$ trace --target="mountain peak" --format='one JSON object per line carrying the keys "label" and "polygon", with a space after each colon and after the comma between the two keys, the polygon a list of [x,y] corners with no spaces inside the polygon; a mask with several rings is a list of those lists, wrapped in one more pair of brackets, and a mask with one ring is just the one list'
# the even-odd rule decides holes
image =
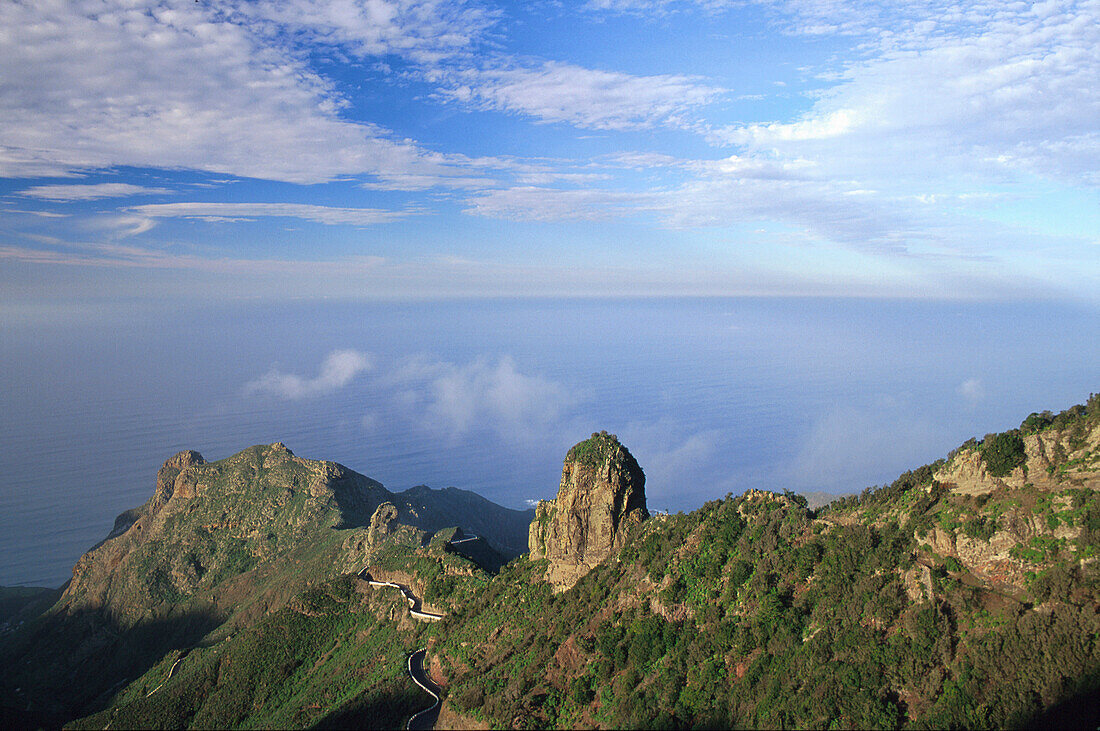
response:
{"label": "mountain peak", "polygon": [[566,456],[557,498],[540,502],[529,531],[529,547],[532,559],[549,559],[547,579],[559,590],[567,589],[592,568],[621,549],[630,527],[648,518],[644,488],[645,475],[635,459],[614,434],[599,432],[571,448]]}

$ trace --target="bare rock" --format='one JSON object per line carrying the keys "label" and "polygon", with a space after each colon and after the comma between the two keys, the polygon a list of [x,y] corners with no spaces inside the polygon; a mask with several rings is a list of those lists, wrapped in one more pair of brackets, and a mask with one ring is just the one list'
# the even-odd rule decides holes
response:
{"label": "bare rock", "polygon": [[158,472],[156,488],[153,499],[154,507],[159,507],[168,501],[175,493],[177,477],[189,468],[207,464],[201,454],[193,450],[184,450],[167,459]]}
{"label": "bare rock", "polygon": [[567,589],[598,563],[619,552],[631,528],[649,517],[644,490],[644,474],[635,459],[614,435],[601,432],[574,446],[566,456],[557,498],[551,501],[540,501],[529,531],[529,548],[532,559],[549,559],[548,579],[559,590]]}
{"label": "bare rock", "polygon": [[368,532],[368,542],[371,546],[375,546],[379,544],[385,536],[389,534],[393,525],[398,517],[398,509],[390,502],[383,502],[375,511],[371,517]]}

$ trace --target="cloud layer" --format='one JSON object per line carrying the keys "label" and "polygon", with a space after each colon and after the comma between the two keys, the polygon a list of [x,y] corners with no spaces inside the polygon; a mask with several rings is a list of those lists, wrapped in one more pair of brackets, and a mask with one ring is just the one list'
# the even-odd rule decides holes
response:
{"label": "cloud layer", "polygon": [[[447,176],[449,166],[444,156],[392,137],[389,131],[371,123],[346,120],[339,113],[345,102],[329,82],[296,55],[241,22],[247,18],[220,14],[215,6],[190,2],[103,3],[90,0],[45,0],[34,3],[0,4],[0,51],[5,55],[5,75],[0,92],[0,177],[66,175],[82,170],[124,166],[191,169],[298,183],[317,183],[352,174],[415,174]],[[278,18],[314,20],[322,4],[296,3],[278,11],[266,4],[249,10]],[[375,6],[386,17],[384,3]]]}
{"label": "cloud layer", "polygon": [[695,79],[679,75],[636,76],[619,72],[592,69],[561,62],[547,62],[539,66],[510,66],[465,71],[439,93],[441,97],[456,101],[475,109],[513,112],[533,117],[540,121],[563,123],[586,129],[621,130],[644,128],[662,124],[677,126],[685,124],[684,117],[690,110],[708,104],[724,91]]}
{"label": "cloud layer", "polygon": [[[0,178],[11,179],[8,239],[0,256],[25,262],[131,267],[172,266],[214,270],[246,259],[222,228],[204,241],[207,262],[162,254],[176,244],[156,222],[170,218],[221,224],[253,221],[243,239],[286,217],[348,228],[395,222],[404,228],[385,243],[397,286],[403,268],[437,271],[439,259],[497,259],[569,286],[565,259],[527,245],[534,230],[550,248],[554,223],[582,223],[608,240],[644,241],[633,254],[643,270],[667,265],[654,251],[670,248],[714,271],[754,271],[760,281],[788,269],[794,251],[829,259],[838,295],[877,275],[884,291],[922,292],[929,281],[1000,297],[1007,285],[1088,295],[1100,225],[1095,205],[1100,157],[1100,0],[1060,0],[1031,4],[815,0],[604,0],[577,7],[496,7],[474,0],[377,0],[198,3],[181,0],[47,0],[0,4]],[[303,265],[344,255],[367,235],[331,232],[308,239]],[[154,255],[111,249],[122,235],[149,243]],[[816,277],[820,267],[805,265],[787,288]],[[768,37],[776,43],[759,61],[751,50]],[[595,254],[579,256],[581,268],[597,266]],[[42,177],[81,178],[71,183],[43,181]]]}
{"label": "cloud layer", "polygon": [[123,183],[101,183],[99,184],[61,184],[34,186],[18,192],[21,196],[53,201],[82,201],[141,195],[160,195],[173,193],[169,188],[148,187]]}
{"label": "cloud layer", "polygon": [[415,214],[415,211],[398,211],[364,208],[351,208],[289,203],[211,203],[184,202],[164,204],[152,204],[130,207],[128,211],[138,216],[151,219],[164,218],[194,218],[218,221],[230,221],[263,217],[290,217],[330,225],[344,224],[358,226],[365,226],[394,221]]}
{"label": "cloud layer", "polygon": [[477,431],[487,430],[509,443],[520,443],[555,437],[580,397],[560,383],[539,376],[521,373],[512,357],[505,356],[498,359],[479,358],[465,364],[416,358],[396,367],[387,379],[397,388],[397,399],[429,429],[456,439]]}
{"label": "cloud layer", "polygon": [[318,375],[313,378],[306,378],[293,374],[283,373],[275,367],[263,376],[245,385],[244,390],[245,395],[262,394],[289,400],[294,400],[330,394],[346,386],[361,373],[372,368],[372,361],[369,355],[360,351],[348,350],[334,350],[327,355],[321,365]]}

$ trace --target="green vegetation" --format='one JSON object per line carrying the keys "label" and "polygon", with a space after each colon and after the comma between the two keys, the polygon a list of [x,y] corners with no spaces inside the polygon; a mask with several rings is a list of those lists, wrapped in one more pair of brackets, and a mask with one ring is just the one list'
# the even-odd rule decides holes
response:
{"label": "green vegetation", "polygon": [[616,435],[603,431],[592,434],[590,438],[577,444],[568,451],[566,461],[575,461],[585,465],[594,466],[601,463],[615,450],[622,447]]}
{"label": "green vegetation", "polygon": [[420,548],[401,543],[388,543],[372,559],[370,565],[371,571],[401,572],[415,577],[423,592],[422,600],[435,606],[449,609],[471,600],[484,589],[489,580],[489,574],[472,560],[451,550],[444,541],[433,538],[428,547]]}
{"label": "green vegetation", "polygon": [[826,506],[826,510],[846,510],[860,506],[869,507],[881,506],[892,503],[903,498],[916,488],[933,486],[933,474],[944,465],[944,460],[939,460],[933,463],[906,472],[901,475],[888,486],[877,488],[869,487],[865,489],[858,495],[849,495],[833,501]]}
{"label": "green vegetation", "polygon": [[[1100,459],[1089,449],[1100,423],[1096,396],[1058,415],[1032,414],[1019,429],[972,442],[991,475],[1007,475],[1023,462],[1023,439],[1040,433],[1057,477],[970,490],[943,483],[942,460],[905,473],[889,485],[836,501],[815,513],[800,496],[756,491],[712,501],[690,514],[659,515],[633,527],[620,554],[596,567],[558,595],[545,580],[547,563],[521,556],[492,573],[448,542],[463,535],[455,526],[435,532],[397,522],[367,530],[375,506],[392,495],[359,477],[343,492],[318,487],[316,466],[258,447],[201,469],[204,493],[161,514],[157,541],[119,534],[116,569],[88,561],[67,599],[0,640],[5,670],[0,695],[10,709],[29,698],[54,716],[22,719],[48,727],[66,722],[75,727],[398,727],[426,703],[404,672],[407,652],[425,645],[443,679],[449,709],[495,727],[868,727],[1014,727],[1034,722],[1056,705],[1100,690]],[[415,623],[401,594],[343,574],[363,568],[412,586],[426,603],[448,614],[436,624]],[[599,432],[570,450],[569,459],[592,465],[621,447],[614,436]],[[147,505],[124,518],[124,527],[150,516]]]}
{"label": "green vegetation", "polygon": [[[403,632],[385,614],[392,604],[373,592],[357,593],[349,576],[304,592],[286,607],[266,617],[254,627],[211,647],[199,646],[187,653],[170,653],[150,671],[120,692],[112,701],[110,708],[73,724],[75,728],[102,728],[108,723],[117,728],[278,728],[371,726],[396,727],[423,706],[423,694],[407,680],[404,670],[405,655],[414,648],[415,633]],[[179,665],[171,680],[167,676],[178,659]]]}
{"label": "green vegetation", "polygon": [[979,451],[987,467],[988,474],[995,477],[1005,477],[1016,468],[1024,463],[1026,456],[1023,441],[1018,432],[1011,431],[996,434],[984,440],[980,446]]}
{"label": "green vegetation", "polygon": [[1049,431],[1064,432],[1068,434],[1074,449],[1079,448],[1079,443],[1086,433],[1100,423],[1100,394],[1091,394],[1085,405],[1076,405],[1056,415],[1049,411],[1031,414],[1021,423],[1020,432],[1026,435]]}
{"label": "green vegetation", "polygon": [[[648,522],[615,563],[598,566],[567,593],[555,596],[533,580],[540,566],[523,560],[511,564],[474,603],[432,629],[451,682],[449,696],[461,712],[497,726],[518,718],[523,725],[645,727],[730,726],[734,727],[827,726],[894,727],[908,722],[934,726],[1007,726],[1021,723],[1053,701],[1076,692],[1100,666],[1100,620],[1092,610],[1100,597],[1100,578],[1094,568],[1081,571],[1060,560],[1058,540],[1035,542],[1050,570],[1033,583],[1034,601],[1060,597],[1050,614],[1038,615],[1027,604],[939,572],[932,600],[914,601],[907,595],[916,580],[904,578],[920,552],[911,534],[889,517],[877,525],[832,525],[824,530],[802,506],[779,496],[717,500],[689,515]],[[940,562],[951,576],[969,576],[967,567],[954,555]],[[944,501],[940,508],[980,510],[972,501]],[[980,533],[990,530],[988,515],[965,522]]]}

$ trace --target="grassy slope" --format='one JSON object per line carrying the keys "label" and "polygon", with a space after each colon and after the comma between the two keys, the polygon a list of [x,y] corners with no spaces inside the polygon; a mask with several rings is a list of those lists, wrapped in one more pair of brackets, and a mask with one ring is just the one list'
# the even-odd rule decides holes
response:
{"label": "grassy slope", "polygon": [[[423,703],[404,675],[404,652],[428,642],[442,666],[451,708],[497,725],[559,726],[783,726],[1012,725],[1100,683],[1100,579],[1093,556],[1100,546],[1100,499],[1075,478],[1092,460],[1073,452],[1051,470],[1065,478],[1064,495],[1027,486],[1001,490],[984,499],[951,493],[931,483],[931,470],[918,470],[879,492],[839,502],[818,517],[796,496],[759,493],[711,502],[691,514],[655,518],[642,525],[618,561],[599,566],[567,593],[553,596],[538,564],[520,557],[491,580],[436,539],[424,547],[417,531],[399,531],[373,556],[376,568],[409,573],[452,613],[434,626],[410,623],[402,599],[347,577],[328,579],[348,545],[334,513],[297,545],[283,540],[279,561],[263,560],[231,578],[236,622],[194,626],[188,640],[167,645],[130,680],[101,698],[102,711],[80,722],[85,727],[174,726],[395,726]],[[1012,547],[1006,581],[975,574],[961,558],[938,550],[940,533],[969,534],[975,542],[1002,540],[1026,516],[1032,529]],[[1094,408],[1056,425],[1068,433],[1100,415]],[[299,592],[310,579],[320,583],[291,598],[275,590]],[[171,679],[167,675],[182,650],[189,650]],[[143,640],[132,631],[121,638],[129,647]],[[164,625],[141,623],[154,638]]]}
{"label": "grassy slope", "polygon": [[103,728],[107,723],[120,728],[175,728],[190,727],[253,728],[346,727],[350,726],[395,727],[425,704],[423,694],[408,681],[404,668],[406,654],[415,648],[417,628],[405,621],[401,603],[350,577],[341,577],[303,593],[286,606],[225,641],[197,647],[185,655],[170,680],[167,676],[180,653],[172,653],[112,699],[110,708],[75,723],[74,728]]}
{"label": "grassy slope", "polygon": [[[467,610],[432,628],[448,682],[448,702],[455,710],[496,725],[605,726],[958,726],[1017,726],[1059,702],[1096,689],[1100,681],[1100,574],[1095,556],[1100,546],[1100,495],[1073,476],[1081,465],[1065,455],[1051,472],[1066,476],[1062,488],[1037,495],[1034,487],[1002,488],[985,498],[954,494],[931,483],[932,470],[915,471],[877,494],[844,501],[817,519],[796,496],[750,495],[711,502],[693,513],[649,521],[623,552],[620,561],[598,567],[569,592],[555,597],[538,579],[539,567],[523,559],[510,565]],[[937,530],[946,536],[968,533],[973,547],[990,540],[1016,540],[1004,557],[1005,575],[976,576],[959,557],[937,553],[930,543]],[[1093,399],[1088,408],[1057,427],[1082,437],[1097,427],[1100,401]]]}
{"label": "grassy slope", "polygon": [[[409,618],[405,601],[395,590],[369,587],[366,582],[347,575],[317,585],[292,598],[285,606],[230,634],[223,624],[185,650],[168,652],[150,669],[104,702],[105,709],[79,721],[77,727],[102,728],[108,721],[115,727],[162,727],[291,728],[319,726],[395,727],[424,706],[424,696],[405,676],[405,655],[415,647],[424,627]],[[401,572],[411,585],[436,591],[435,601],[447,606],[485,586],[489,577],[468,559],[448,551],[445,538],[456,531],[443,531],[424,546],[421,531],[405,526],[395,529],[375,551],[367,567],[372,573]],[[169,679],[172,666],[180,656],[183,660]]]}
{"label": "grassy slope", "polygon": [[193,499],[172,498],[158,513],[148,509],[153,500],[138,512],[146,516],[123,534],[104,542],[81,560],[70,592],[48,612],[27,624],[0,648],[9,669],[0,685],[6,706],[29,706],[63,719],[101,708],[112,688],[146,672],[168,653],[235,632],[281,606],[312,583],[336,576],[355,566],[355,537],[366,529],[352,527],[367,520],[374,505],[390,494],[376,484],[354,475],[334,482],[334,489],[316,489],[317,463],[307,463],[273,447],[253,447],[229,458],[196,468],[202,488]]}

